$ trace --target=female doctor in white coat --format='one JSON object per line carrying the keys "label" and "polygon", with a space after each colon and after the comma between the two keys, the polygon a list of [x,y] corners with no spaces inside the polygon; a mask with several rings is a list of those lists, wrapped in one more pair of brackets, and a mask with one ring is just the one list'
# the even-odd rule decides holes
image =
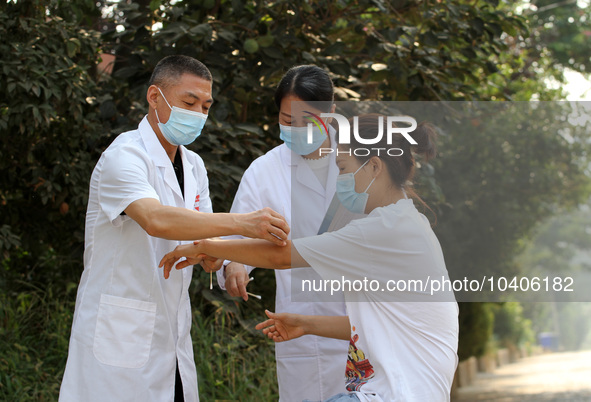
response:
{"label": "female doctor in white coat", "polygon": [[[319,67],[311,65],[302,65],[290,69],[282,78],[275,93],[275,102],[279,110],[280,138],[285,142],[254,161],[244,173],[231,209],[232,213],[246,213],[269,207],[284,214],[291,228],[292,239],[316,235],[335,193],[335,184],[338,173],[334,153],[320,155],[319,148],[335,148],[335,130],[327,123],[329,134],[315,130],[312,144],[305,142],[307,121],[291,108],[303,105],[302,101],[314,103],[315,107],[305,108],[316,115],[333,110],[334,88],[329,75]],[[343,375],[343,365],[346,360],[348,345],[347,341],[310,336],[291,342],[276,344],[277,373],[280,401],[323,400],[344,390]],[[341,294],[338,302],[324,303],[312,300],[314,296],[311,292],[298,295],[292,293],[292,270],[276,271],[276,311],[312,315],[345,315],[344,299]],[[246,288],[252,267],[226,262],[223,269],[217,272],[219,285],[227,290],[229,294],[247,299]],[[312,270],[297,270],[298,280],[316,278],[317,274]],[[296,298],[306,298],[306,302],[291,302]]]}

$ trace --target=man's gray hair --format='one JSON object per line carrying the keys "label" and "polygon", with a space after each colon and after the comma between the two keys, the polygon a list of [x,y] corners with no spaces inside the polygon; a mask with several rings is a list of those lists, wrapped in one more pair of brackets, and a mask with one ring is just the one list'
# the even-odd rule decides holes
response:
{"label": "man's gray hair", "polygon": [[195,58],[183,55],[172,55],[164,58],[156,65],[149,82],[149,85],[156,85],[165,88],[177,81],[184,74],[191,74],[204,79],[208,81],[212,81],[212,75],[206,66],[201,62]]}

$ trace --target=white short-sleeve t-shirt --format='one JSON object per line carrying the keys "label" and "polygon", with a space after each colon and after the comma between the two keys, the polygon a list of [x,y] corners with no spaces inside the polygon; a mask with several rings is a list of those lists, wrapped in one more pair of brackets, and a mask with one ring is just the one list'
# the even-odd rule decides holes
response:
{"label": "white short-sleeve t-shirt", "polygon": [[346,390],[356,393],[361,401],[448,401],[452,382],[457,363],[458,325],[458,307],[451,293],[443,300],[440,294],[435,302],[426,286],[430,278],[448,278],[440,245],[425,216],[418,212],[410,199],[403,199],[394,204],[375,209],[365,218],[353,221],[341,230],[317,236],[293,240],[293,244],[299,253],[324,280],[337,281],[344,291],[347,310],[351,325],[351,337],[345,374]]}

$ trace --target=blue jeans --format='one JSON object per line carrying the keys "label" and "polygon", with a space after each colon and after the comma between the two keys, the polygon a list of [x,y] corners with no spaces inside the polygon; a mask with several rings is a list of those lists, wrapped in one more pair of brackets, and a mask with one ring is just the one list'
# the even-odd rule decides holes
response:
{"label": "blue jeans", "polygon": [[[360,401],[356,394],[346,393],[342,393],[335,395],[324,401],[325,402],[358,402]],[[311,402],[313,401],[307,400],[302,401],[305,402]]]}

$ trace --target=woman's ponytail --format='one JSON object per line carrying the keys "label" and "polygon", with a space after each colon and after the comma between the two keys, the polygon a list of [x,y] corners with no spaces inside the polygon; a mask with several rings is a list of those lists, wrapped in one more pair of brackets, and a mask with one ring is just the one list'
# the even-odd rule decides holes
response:
{"label": "woman's ponytail", "polygon": [[414,147],[413,152],[424,156],[425,160],[430,160],[436,156],[436,150],[435,141],[437,137],[437,132],[435,128],[431,123],[421,122],[417,127],[411,134],[413,138],[417,143]]}

